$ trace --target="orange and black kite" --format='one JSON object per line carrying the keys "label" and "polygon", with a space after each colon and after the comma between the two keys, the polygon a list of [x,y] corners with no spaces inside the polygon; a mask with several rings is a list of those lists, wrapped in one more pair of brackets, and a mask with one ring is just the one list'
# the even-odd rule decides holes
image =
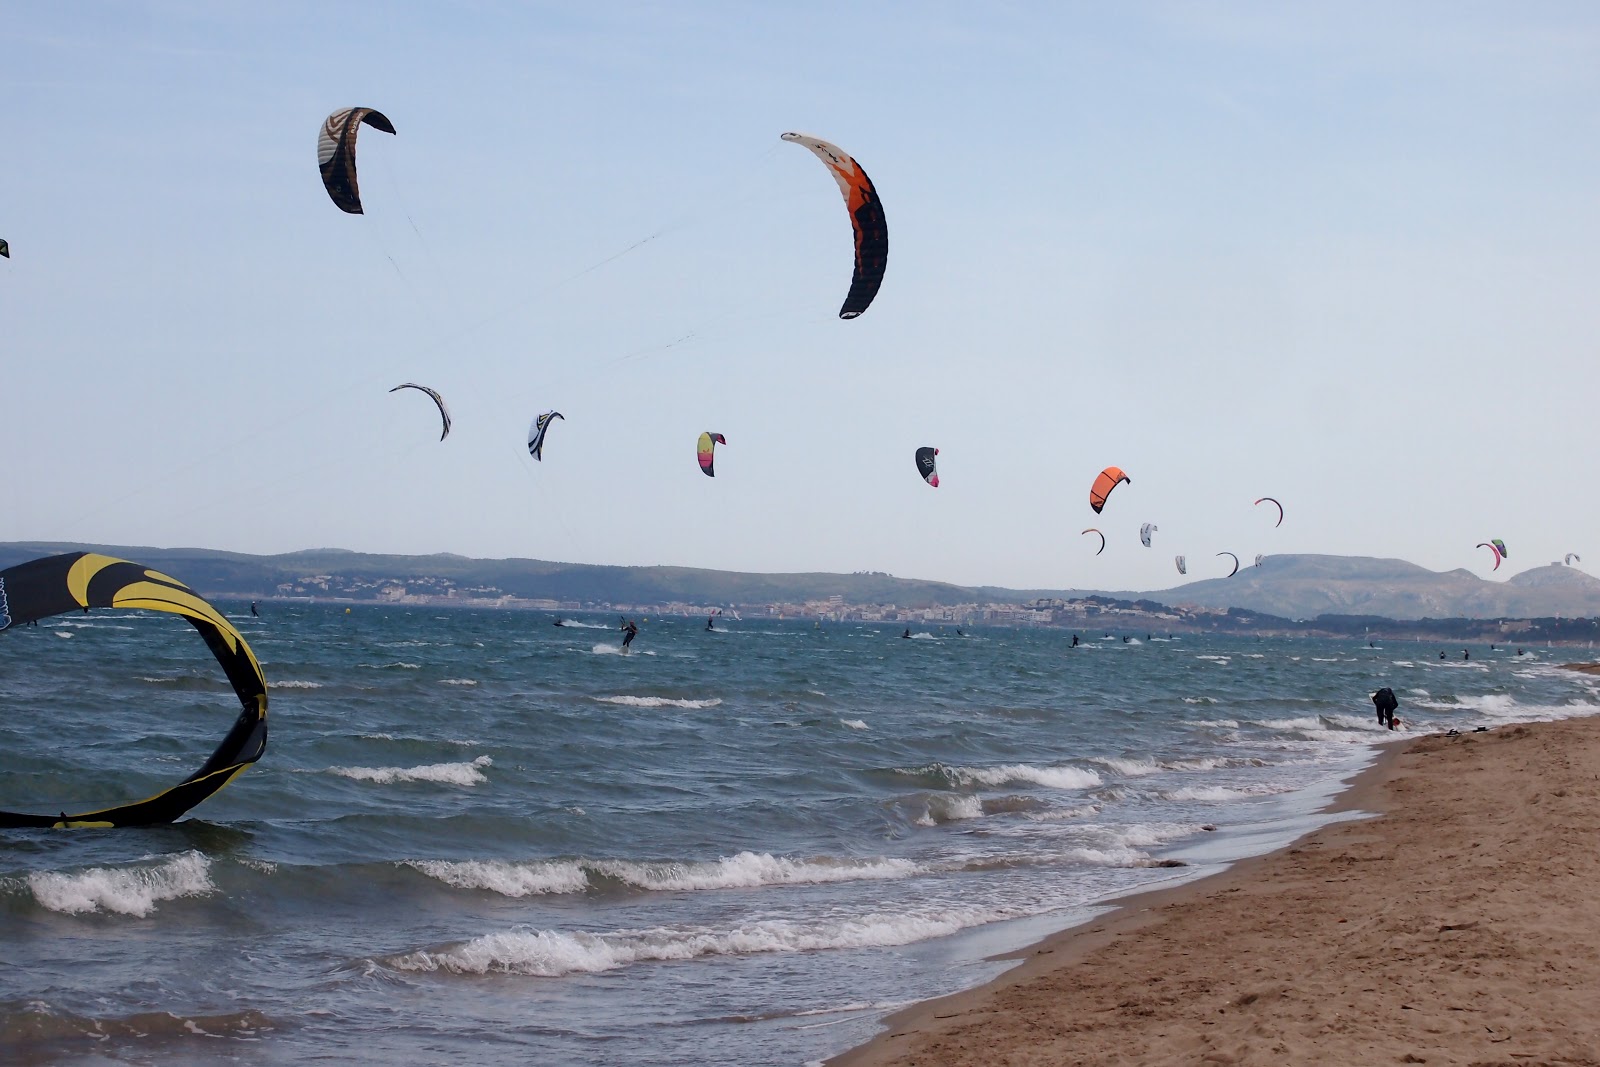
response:
{"label": "orange and black kite", "polygon": [[854,233],[855,263],[852,283],[838,316],[843,319],[852,319],[862,314],[872,302],[880,287],[886,270],[888,242],[885,216],[873,183],[852,157],[830,142],[799,133],[786,132],[780,138],[807,147],[827,166],[841,189],[852,221]]}

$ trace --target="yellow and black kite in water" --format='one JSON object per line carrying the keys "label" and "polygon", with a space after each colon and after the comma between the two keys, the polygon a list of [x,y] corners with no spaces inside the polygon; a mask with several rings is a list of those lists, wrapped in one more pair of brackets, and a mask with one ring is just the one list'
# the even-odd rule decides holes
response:
{"label": "yellow and black kite in water", "polygon": [[830,142],[799,133],[788,132],[781,135],[782,140],[799,144],[809,149],[826,165],[838,184],[844,197],[854,230],[855,265],[852,284],[838,315],[843,319],[852,319],[862,314],[874,299],[882,283],[886,268],[888,240],[885,216],[873,183],[852,157]]}
{"label": "yellow and black kite in water", "polygon": [[340,209],[348,213],[362,214],[355,158],[357,135],[360,125],[364,123],[389,134],[396,134],[393,124],[380,112],[364,106],[339,110],[328,116],[321,128],[318,141],[318,164],[324,184],[329,196]]}
{"label": "yellow and black kite in water", "polygon": [[137,826],[171,822],[219,790],[264,754],[267,737],[267,686],[258,661],[238,631],[214,608],[178,581],[138,564],[95,553],[73,553],[34,560],[0,571],[0,632],[54,615],[96,607],[144,609],[181,615],[195,627],[221,666],[243,707],[224,739],[201,768],[170,789],[140,801],[76,814],[40,815],[0,811],[0,828],[35,827],[63,828]]}

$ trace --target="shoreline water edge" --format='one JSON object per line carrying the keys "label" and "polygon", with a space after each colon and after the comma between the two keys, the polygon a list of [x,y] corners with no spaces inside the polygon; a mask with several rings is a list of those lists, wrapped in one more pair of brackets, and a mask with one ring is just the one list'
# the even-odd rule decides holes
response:
{"label": "shoreline water edge", "polygon": [[1106,902],[1112,910],[997,958],[1021,961],[985,984],[901,1009],[885,1018],[879,1035],[826,1061],[826,1067],[909,1067],[1029,1064],[1250,1064],[1384,1062],[1443,1064],[1600,1064],[1600,1025],[1590,1009],[1600,981],[1600,848],[1600,716],[1420,736],[1388,744],[1319,811],[1327,821],[1287,844],[1195,879]]}

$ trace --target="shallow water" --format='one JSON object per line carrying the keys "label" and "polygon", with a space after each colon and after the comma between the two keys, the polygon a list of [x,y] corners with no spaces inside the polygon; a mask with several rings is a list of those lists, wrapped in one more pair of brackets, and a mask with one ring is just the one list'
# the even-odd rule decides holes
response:
{"label": "shallow water", "polygon": [[[802,1064],[869,1038],[884,1010],[986,979],[1000,967],[982,958],[1093,914],[1096,902],[1148,885],[1195,877],[1233,858],[1279,845],[1320,821],[1311,813],[1392,734],[1378,730],[1367,694],[1390,684],[1412,731],[1590,714],[1600,707],[1593,678],[1555,669],[1560,653],[1474,650],[1471,662],[1439,661],[1432,645],[1367,648],[1364,642],[1116,635],[1069,649],[1067,633],[913,626],[833,625],[746,620],[709,634],[699,619],[650,619],[626,657],[609,615],[558,629],[540,614],[270,605],[259,621],[229,605],[271,682],[271,740],[264,760],[175,826],[123,831],[0,831],[0,1049],[41,1062],[301,1064],[309,1059],[490,1064]],[[179,620],[106,610],[0,635],[0,807],[33,811],[79,810],[164,789],[201,764],[233,718],[233,696],[193,630]]]}

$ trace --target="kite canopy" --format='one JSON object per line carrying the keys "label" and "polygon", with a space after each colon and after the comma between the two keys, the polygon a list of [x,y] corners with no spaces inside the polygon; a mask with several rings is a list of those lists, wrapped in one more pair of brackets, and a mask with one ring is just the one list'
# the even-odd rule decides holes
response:
{"label": "kite canopy", "polygon": [[697,445],[697,457],[701,470],[709,477],[714,477],[714,450],[715,444],[726,444],[724,436],[719,433],[703,432],[699,437]]}
{"label": "kite canopy", "polygon": [[1239,558],[1233,553],[1225,551],[1215,554],[1218,556],[1227,556],[1231,558],[1233,562],[1233,566],[1231,572],[1225,577],[1231,577],[1235,575],[1239,569],[1240,563]]}
{"label": "kite canopy", "polygon": [[1100,539],[1100,543],[1095,554],[1099,556],[1106,546],[1106,539],[1102,531],[1095,528],[1087,528],[1081,532],[1086,535],[1092,533],[1098,535]]}
{"label": "kite canopy", "polygon": [[915,454],[918,472],[931,487],[938,487],[940,483],[936,468],[935,458],[939,451],[936,447],[919,447]]}
{"label": "kite canopy", "polygon": [[1256,554],[1254,562],[1254,566],[1258,567],[1262,566],[1265,558],[1264,554]]}
{"label": "kite canopy", "polygon": [[1491,539],[1491,543],[1497,550],[1502,558],[1508,558],[1508,554],[1504,540],[1498,539]]}
{"label": "kite canopy", "polygon": [[183,616],[196,628],[222,668],[243,707],[232,727],[204,765],[177,785],[154,796],[133,803],[71,815],[37,815],[0,811],[0,828],[33,827],[64,828],[137,826],[171,822],[222,788],[264,754],[267,737],[267,687],[260,665],[241,635],[215,608],[176,580],[132,562],[93,553],[74,553],[33,560],[0,572],[0,632],[47,617],[97,607],[154,610]]}
{"label": "kite canopy", "polygon": [[1096,478],[1091,488],[1089,498],[1091,507],[1097,514],[1101,513],[1111,491],[1119,484],[1126,482],[1131,484],[1131,479],[1118,467],[1112,466],[1104,469]]}
{"label": "kite canopy", "polygon": [[1141,527],[1139,536],[1140,540],[1144,547],[1151,547],[1152,539],[1152,534],[1159,531],[1159,527],[1150,523],[1144,523]]}
{"label": "kite canopy", "polygon": [[440,440],[443,441],[447,437],[451,427],[451,419],[444,400],[437,391],[429,387],[413,383],[404,383],[389,390],[390,394],[406,388],[420,391],[432,398],[438,408],[443,424]]}
{"label": "kite canopy", "polygon": [[1574,553],[1568,553],[1565,557],[1565,564],[1570,566],[1574,560],[1581,562],[1581,557]]}
{"label": "kite canopy", "polygon": [[1493,555],[1494,559],[1493,569],[1497,571],[1503,556],[1503,554],[1494,542],[1483,542],[1478,544],[1474,547],[1488,548]]}
{"label": "kite canopy", "polygon": [[1176,555],[1174,559],[1177,570],[1182,575],[1186,575],[1187,571],[1186,562],[1186,557],[1182,555]]}
{"label": "kite canopy", "polygon": [[862,314],[873,301],[881,285],[886,269],[888,241],[885,217],[873,183],[853,158],[834,144],[805,134],[785,132],[780,139],[807,147],[826,165],[842,191],[853,226],[855,261],[852,283],[838,316],[843,319],[852,319]]}
{"label": "kite canopy", "polygon": [[336,206],[348,213],[363,214],[359,193],[355,157],[358,129],[363,123],[390,134],[396,133],[392,123],[382,113],[368,107],[354,107],[335,111],[323,122],[318,139],[318,164],[326,190]]}
{"label": "kite canopy", "polygon": [[542,450],[546,434],[553,419],[565,419],[561,413],[554,411],[550,411],[536,416],[529,428],[527,445],[529,453],[536,460],[542,461]]}
{"label": "kite canopy", "polygon": [[1284,512],[1281,503],[1274,498],[1270,497],[1264,497],[1256,500],[1254,505],[1259,505],[1265,502],[1273,503],[1277,510],[1277,520],[1274,527],[1281,526],[1284,516]]}
{"label": "kite canopy", "polygon": [[0,257],[10,258],[9,243],[5,240],[0,238]]}

